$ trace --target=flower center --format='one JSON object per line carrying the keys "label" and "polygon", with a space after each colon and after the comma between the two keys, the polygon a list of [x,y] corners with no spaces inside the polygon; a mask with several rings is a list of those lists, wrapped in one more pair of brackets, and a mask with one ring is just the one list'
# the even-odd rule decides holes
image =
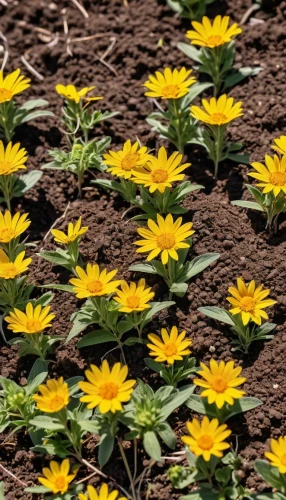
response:
{"label": "flower center", "polygon": [[115,398],[118,394],[118,386],[112,382],[106,382],[101,385],[98,392],[99,396],[103,398],[103,399],[110,400]]}
{"label": "flower center", "polygon": [[211,385],[212,389],[218,393],[223,393],[227,387],[227,382],[226,384],[225,380],[220,377],[215,377],[214,380]]}
{"label": "flower center", "polygon": [[161,183],[165,182],[168,178],[168,174],[166,170],[162,169],[158,169],[154,171],[151,174],[152,181],[155,183]]}
{"label": "flower center", "polygon": [[55,487],[59,490],[61,490],[65,488],[66,486],[66,478],[63,476],[58,476],[55,480]]}
{"label": "flower center", "polygon": [[240,302],[240,308],[245,312],[250,312],[254,311],[256,303],[254,299],[252,297],[246,296],[242,298]]}
{"label": "flower center", "polygon": [[281,456],[280,460],[282,465],[286,466],[286,454],[285,454]]}
{"label": "flower center", "polygon": [[162,250],[166,249],[170,249],[174,247],[176,243],[176,241],[174,235],[170,233],[164,233],[158,236],[157,237],[157,243],[158,247]]}
{"label": "flower center", "polygon": [[2,228],[4,229],[0,230],[0,242],[6,243],[10,241],[16,237],[16,235],[15,231],[11,228]]}
{"label": "flower center", "polygon": [[124,170],[129,171],[136,167],[138,162],[140,158],[140,155],[137,153],[128,153],[121,162],[121,168]]}
{"label": "flower center", "polygon": [[171,343],[167,344],[166,344],[164,348],[164,352],[167,357],[175,355],[177,352],[177,346],[175,344]]}
{"label": "flower center", "polygon": [[201,449],[205,450],[209,450],[212,448],[213,444],[213,439],[211,436],[207,435],[202,435],[198,440],[198,444]]}
{"label": "flower center", "polygon": [[26,324],[26,328],[28,329],[30,333],[34,333],[39,332],[43,329],[43,327],[40,321],[38,320],[33,319],[29,319]]}
{"label": "flower center", "polygon": [[13,94],[10,90],[4,88],[0,88],[0,103],[8,101],[12,100]]}
{"label": "flower center", "polygon": [[212,121],[218,124],[221,124],[226,122],[227,118],[223,113],[213,113],[211,116]]}
{"label": "flower center", "polygon": [[275,172],[270,174],[269,179],[270,183],[271,183],[276,186],[284,186],[286,183],[286,172]]}
{"label": "flower center", "polygon": [[168,99],[173,98],[177,98],[180,91],[180,89],[178,85],[168,85],[162,88],[162,95],[163,97]]}
{"label": "flower center", "polygon": [[[3,161],[5,162],[0,162],[0,175],[6,175],[10,173],[11,169],[12,166],[10,162],[7,162]],[[1,99],[0,97],[0,101],[1,103]]]}
{"label": "flower center", "polygon": [[127,298],[127,303],[128,307],[132,309],[136,309],[139,305],[140,301],[140,298],[136,296],[132,296]]}
{"label": "flower center", "polygon": [[103,285],[100,281],[96,280],[94,280],[87,284],[87,289],[92,293],[100,293],[103,289]]}
{"label": "flower center", "polygon": [[13,278],[18,274],[18,270],[17,269],[13,263],[6,263],[8,264],[2,263],[4,264],[0,264],[0,277],[3,278],[9,279]]}
{"label": "flower center", "polygon": [[213,35],[209,37],[207,41],[208,45],[213,45],[215,46],[223,44],[224,42],[221,36],[219,35]]}
{"label": "flower center", "polygon": [[64,398],[61,396],[57,394],[49,400],[49,408],[51,411],[52,412],[56,412],[61,410],[65,405]]}

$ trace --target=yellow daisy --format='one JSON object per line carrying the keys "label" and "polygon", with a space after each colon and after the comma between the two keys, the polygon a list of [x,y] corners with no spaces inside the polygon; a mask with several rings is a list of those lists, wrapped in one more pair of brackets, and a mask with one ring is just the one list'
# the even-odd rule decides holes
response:
{"label": "yellow daisy", "polygon": [[274,150],[278,152],[283,155],[285,155],[286,153],[286,136],[284,135],[283,137],[283,135],[278,138],[274,140],[274,145],[271,146],[273,150]]}
{"label": "yellow daisy", "polygon": [[197,80],[193,77],[189,78],[189,77],[193,70],[188,70],[184,67],[179,70],[177,69],[172,70],[168,67],[162,72],[157,71],[155,74],[157,76],[149,75],[149,79],[143,85],[149,90],[144,94],[149,97],[167,99],[178,99],[184,96],[189,92],[190,86],[194,84]]}
{"label": "yellow daisy", "polygon": [[10,102],[14,95],[22,92],[30,86],[31,80],[22,75],[20,77],[20,70],[19,68],[5,77],[3,75],[3,71],[0,71],[0,104],[6,102]]}
{"label": "yellow daisy", "polygon": [[174,152],[168,159],[165,147],[160,147],[158,154],[158,158],[154,157],[150,157],[150,158],[143,168],[137,171],[132,171],[133,176],[130,180],[136,183],[144,185],[144,187],[148,187],[151,194],[157,190],[161,193],[163,193],[167,187],[172,187],[172,183],[174,182],[183,180],[184,176],[183,171],[192,164],[188,163],[180,165],[183,155],[178,152]]}
{"label": "yellow daisy", "polygon": [[4,144],[0,140],[0,176],[2,175],[6,176],[11,174],[21,169],[26,169],[25,163],[28,157],[27,152],[24,148],[20,149],[20,142],[12,146],[12,142],[9,142],[5,150]]}
{"label": "yellow daisy", "polygon": [[121,290],[117,290],[117,296],[113,299],[121,305],[119,309],[120,312],[131,313],[134,311],[140,312],[150,308],[149,302],[151,301],[155,294],[152,292],[150,287],[146,287],[145,279],[140,279],[137,285],[132,281],[129,286],[126,281],[121,281]]}
{"label": "yellow daisy", "polygon": [[26,313],[20,310],[15,308],[9,315],[4,318],[8,324],[8,329],[13,331],[15,333],[33,334],[42,332],[45,329],[52,326],[51,321],[55,318],[55,314],[51,313],[50,312],[51,307],[49,306],[42,307],[41,305],[34,306],[30,301],[26,307]]}
{"label": "yellow daisy", "polygon": [[63,494],[68,491],[69,485],[75,477],[75,473],[69,475],[70,468],[70,464],[69,459],[64,459],[61,464],[54,461],[50,461],[50,468],[43,468],[42,473],[44,477],[39,477],[38,480],[41,484],[50,490],[54,494],[60,493]]}
{"label": "yellow daisy", "polygon": [[202,103],[204,110],[197,106],[191,106],[191,114],[194,118],[203,122],[210,125],[220,126],[228,123],[243,115],[242,102],[238,102],[233,105],[234,101],[233,97],[229,97],[229,99],[225,93],[218,98],[212,97],[208,102],[206,99],[202,99]]}
{"label": "yellow daisy", "polygon": [[90,370],[85,370],[85,375],[89,382],[79,382],[78,385],[82,391],[87,394],[80,398],[80,402],[88,403],[87,407],[89,410],[98,406],[99,410],[102,414],[106,413],[110,411],[114,413],[122,410],[122,404],[130,400],[136,380],[126,380],[128,373],[128,366],[117,363],[110,369],[108,362],[104,360],[100,368],[94,365],[90,365]]}
{"label": "yellow daisy", "polygon": [[212,454],[220,459],[223,455],[222,451],[227,449],[231,446],[223,440],[229,437],[231,433],[226,424],[219,425],[219,420],[215,418],[211,420],[205,415],[201,423],[195,418],[191,422],[187,422],[187,428],[191,436],[184,436],[180,439],[190,448],[188,449],[197,456],[202,456],[205,461],[210,461]]}
{"label": "yellow daisy", "polygon": [[31,221],[27,218],[29,214],[25,214],[21,215],[19,211],[12,217],[11,213],[7,210],[4,215],[0,211],[0,243],[8,243],[12,240],[16,238],[21,234],[28,228],[31,223]]}
{"label": "yellow daisy", "polygon": [[63,231],[62,231],[54,229],[51,230],[52,235],[53,235],[56,242],[66,245],[75,241],[79,239],[82,235],[86,233],[89,227],[85,226],[81,227],[82,220],[81,216],[75,224],[71,223],[68,224],[68,230],[66,235]]}
{"label": "yellow daisy", "polygon": [[273,158],[267,155],[265,157],[265,166],[261,163],[257,162],[252,163],[251,165],[257,172],[250,172],[248,175],[260,181],[257,185],[259,187],[263,187],[263,192],[264,194],[268,193],[272,191],[275,197],[279,195],[281,191],[286,195],[286,154],[280,158],[275,154]]}
{"label": "yellow daisy", "polygon": [[195,21],[192,22],[193,30],[188,31],[186,36],[191,40],[191,44],[197,45],[205,47],[214,48],[229,42],[236,36],[243,32],[236,22],[229,27],[229,16],[223,16],[219,15],[214,18],[213,25],[209,18],[205,16],[202,19],[202,23]]}
{"label": "yellow daisy", "polygon": [[77,298],[86,298],[94,296],[98,296],[109,295],[117,291],[117,287],[121,284],[121,280],[116,280],[112,281],[112,278],[117,274],[118,270],[114,270],[108,273],[106,269],[100,272],[100,267],[96,264],[92,264],[88,263],[85,272],[81,267],[77,266],[76,271],[78,278],[74,278],[69,281],[74,286],[73,290],[76,294]]}
{"label": "yellow daisy", "polygon": [[152,260],[161,253],[161,258],[163,265],[167,264],[169,257],[177,261],[178,259],[177,249],[189,248],[190,244],[184,241],[195,232],[192,228],[193,224],[191,223],[186,223],[182,225],[182,218],[180,217],[174,222],[171,214],[168,214],[165,220],[161,215],[157,214],[157,224],[149,218],[147,222],[149,229],[145,228],[138,228],[137,231],[144,239],[134,243],[141,247],[135,251],[141,253],[149,253],[147,260],[148,261]]}
{"label": "yellow daisy", "polygon": [[271,452],[265,452],[265,456],[269,461],[270,459],[270,465],[274,467],[277,467],[280,473],[282,474],[286,474],[286,436],[281,436],[277,439],[279,440],[272,439],[270,444]]}
{"label": "yellow daisy", "polygon": [[130,179],[133,173],[140,167],[144,166],[147,160],[150,159],[150,155],[147,152],[147,147],[140,147],[138,142],[131,144],[131,140],[127,140],[123,145],[123,149],[116,152],[111,150],[110,149],[108,154],[104,154],[104,159],[103,163],[108,166],[107,172],[109,172],[113,175],[126,179]]}
{"label": "yellow daisy", "polygon": [[258,326],[262,324],[262,318],[268,320],[268,316],[264,309],[275,304],[277,302],[270,299],[264,300],[270,293],[270,289],[263,290],[263,285],[256,286],[254,279],[247,286],[242,278],[237,278],[237,288],[231,287],[227,290],[233,297],[227,297],[228,302],[229,302],[235,307],[229,310],[232,315],[240,314],[242,321],[245,326],[251,321],[255,322]]}
{"label": "yellow daisy", "polygon": [[48,413],[56,413],[63,409],[69,404],[70,398],[68,384],[64,381],[62,376],[58,379],[51,379],[47,381],[45,385],[39,385],[39,390],[40,394],[33,395],[33,398],[37,404],[37,408],[43,412]]}
{"label": "yellow daisy", "polygon": [[239,386],[245,382],[247,378],[239,377],[242,370],[239,366],[234,369],[234,362],[230,361],[226,363],[223,360],[218,363],[213,359],[211,359],[209,369],[203,362],[199,363],[202,370],[197,373],[204,379],[194,379],[194,384],[204,388],[200,395],[202,397],[207,397],[209,404],[215,403],[218,408],[221,409],[225,403],[232,405],[234,404],[234,399],[238,399],[244,396],[245,392],[234,388]]}
{"label": "yellow daisy", "polygon": [[65,86],[61,84],[57,84],[56,86],[56,90],[59,95],[66,99],[74,102],[78,104],[81,100],[84,100],[88,102],[93,101],[100,100],[104,98],[101,96],[88,97],[87,94],[92,91],[95,87],[96,86],[87,87],[80,89],[82,90],[77,90],[75,86],[71,84]]}
{"label": "yellow daisy", "polygon": [[125,497],[119,497],[118,499],[118,495],[120,494],[118,490],[113,490],[109,494],[108,484],[104,483],[100,486],[99,494],[92,485],[88,485],[87,488],[87,493],[85,494],[79,493],[78,495],[78,499],[81,500],[127,500],[127,498]]}
{"label": "yellow daisy", "polygon": [[0,248],[0,278],[7,279],[12,279],[20,274],[25,272],[32,261],[31,258],[24,259],[25,255],[25,251],[22,252],[16,257],[14,262],[11,262],[5,252]]}
{"label": "yellow daisy", "polygon": [[169,335],[166,329],[164,328],[161,329],[161,337],[155,334],[149,333],[148,338],[152,343],[146,345],[150,349],[149,356],[155,356],[155,361],[160,362],[166,362],[170,365],[173,365],[176,360],[182,360],[184,355],[185,356],[189,355],[191,352],[189,348],[192,344],[192,340],[185,339],[186,335],[186,331],[183,331],[179,334],[176,326],[173,326]]}

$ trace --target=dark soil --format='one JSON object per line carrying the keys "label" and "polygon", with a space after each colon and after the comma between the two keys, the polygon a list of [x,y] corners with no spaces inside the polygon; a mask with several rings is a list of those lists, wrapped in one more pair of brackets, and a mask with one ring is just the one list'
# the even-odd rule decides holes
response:
{"label": "dark soil", "polygon": [[[192,256],[215,250],[221,254],[219,261],[191,282],[185,298],[177,300],[177,306],[162,313],[149,328],[157,332],[159,327],[177,324],[180,329],[185,329],[193,340],[193,351],[198,361],[213,358],[227,360],[233,358],[242,365],[247,381],[245,388],[249,396],[259,397],[263,402],[262,406],[230,422],[233,444],[248,462],[242,473],[247,486],[259,491],[266,487],[253,470],[253,460],[262,458],[270,438],[286,434],[285,417],[286,380],[285,363],[286,332],[285,325],[286,300],[285,291],[286,221],[281,217],[279,235],[271,238],[265,231],[265,222],[259,213],[246,213],[229,202],[246,196],[247,167],[226,162],[220,169],[220,180],[215,184],[212,175],[212,167],[203,151],[191,147],[185,154],[192,163],[189,173],[193,181],[204,184],[205,190],[185,200],[196,231]],[[48,150],[65,143],[59,128],[61,100],[54,90],[56,83],[74,83],[80,87],[96,84],[98,93],[104,95],[103,108],[120,111],[120,115],[98,128],[95,132],[112,136],[113,146],[118,146],[128,139],[135,140],[136,136],[150,148],[158,148],[159,142],[144,120],[153,107],[141,87],[148,74],[168,66],[190,65],[190,61],[176,48],[176,43],[183,40],[190,23],[175,18],[163,0],[131,0],[127,9],[120,0],[84,1],[90,19],[85,20],[71,1],[47,2],[43,0],[11,0],[7,8],[1,7],[1,30],[9,41],[9,58],[6,70],[11,71],[18,67],[27,72],[20,59],[23,54],[45,79],[40,82],[32,76],[32,86],[18,101],[28,96],[47,98],[57,117],[37,121],[19,128],[15,137],[29,152],[28,168],[34,169],[49,161]],[[57,225],[61,229],[81,215],[89,230],[84,239],[82,250],[85,259],[118,268],[122,278],[138,278],[127,271],[130,263],[141,260],[134,248],[136,224],[120,218],[127,206],[117,195],[105,193],[90,186],[90,179],[86,176],[84,200],[78,201],[73,176],[45,171],[40,183],[13,209],[29,212],[31,218],[30,241],[37,244],[36,250],[53,248],[52,237],[42,240],[51,226],[70,204],[65,220]],[[243,25],[243,33],[237,40],[237,66],[260,65],[264,71],[232,90],[231,95],[244,102],[245,115],[230,127],[231,139],[244,143],[253,160],[261,160],[274,139],[285,132],[286,2],[268,2],[270,10],[256,12],[257,25]],[[226,305],[227,289],[238,276],[264,283],[278,303],[270,311],[270,318],[278,325],[273,341],[255,344],[247,356],[232,353],[228,329],[206,318],[196,310],[203,305]],[[34,483],[48,457],[40,457],[29,451],[31,443],[27,435],[21,432],[6,444],[0,445],[1,463],[29,485]],[[69,344],[58,348],[50,372],[51,377],[78,375],[92,362],[98,365],[105,348],[77,350],[75,340]],[[1,345],[0,370],[2,375],[23,383],[34,361],[33,357],[18,359],[16,349]],[[70,328],[69,318],[79,305],[74,297],[66,293],[55,292],[53,307],[56,316],[52,332],[66,336]],[[58,282],[67,283],[68,275],[34,255],[30,280],[37,285]],[[153,468],[147,483],[143,483],[143,492],[151,485],[150,499],[178,498],[165,477],[166,466]],[[145,348],[136,346],[125,350],[130,374],[152,384],[160,382],[144,365]],[[210,16],[226,13],[238,23],[251,4],[250,0],[232,0],[228,2],[218,1],[211,6]],[[104,470],[127,489],[129,484],[117,449],[111,461]],[[73,38],[102,33],[105,37],[71,44],[72,56],[67,53],[62,18],[62,8],[67,8],[69,36]],[[23,493],[22,486],[5,475],[6,498],[28,500],[33,495]],[[190,410],[182,408],[171,418],[178,437],[185,432],[185,421],[192,416]],[[106,60],[113,68],[114,72],[97,59],[106,51],[112,37],[117,40]],[[39,27],[59,35],[59,42],[51,47]],[[85,457],[93,461],[96,455],[95,442],[93,438],[86,444]],[[150,281],[160,301],[166,291],[163,284],[154,279]],[[108,358],[112,362],[118,358],[113,352]],[[88,472],[81,470],[78,477],[86,477]],[[146,458],[140,450],[139,464]],[[96,477],[92,479],[98,485],[101,479]],[[178,450],[182,448],[178,438]],[[157,45],[162,38],[163,46]]]}

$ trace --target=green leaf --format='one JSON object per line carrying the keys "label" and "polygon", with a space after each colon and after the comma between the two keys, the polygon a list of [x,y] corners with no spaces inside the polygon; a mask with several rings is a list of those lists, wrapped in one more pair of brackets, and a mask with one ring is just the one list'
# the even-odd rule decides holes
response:
{"label": "green leaf", "polygon": [[264,205],[265,201],[265,196],[259,189],[254,186],[249,184],[245,184],[245,186],[255,199],[260,205]]}
{"label": "green leaf", "polygon": [[249,160],[250,156],[248,153],[244,154],[233,154],[229,153],[227,156],[227,158],[235,162],[247,165],[249,165]]}
{"label": "green leaf", "polygon": [[32,367],[32,368],[28,376],[27,381],[28,384],[26,388],[26,394],[29,395],[33,393],[37,388],[46,378],[48,374],[48,362],[41,359],[37,359]]}
{"label": "green leaf", "polygon": [[208,253],[201,255],[194,258],[191,262],[187,262],[186,267],[186,274],[185,279],[188,280],[192,277],[200,273],[201,272],[220,257],[220,253]]}
{"label": "green leaf", "polygon": [[198,395],[196,395],[192,394],[189,398],[185,404],[189,408],[196,412],[201,414],[206,415],[209,417],[213,417],[213,418],[217,417],[217,413],[215,405],[208,405],[207,400],[206,398],[202,398]]}
{"label": "green leaf", "polygon": [[232,205],[239,206],[245,208],[262,211],[263,212],[264,210],[262,206],[255,202],[242,200],[236,200],[231,202]]}
{"label": "green leaf", "polygon": [[64,430],[65,426],[59,422],[52,418],[47,416],[41,415],[35,417],[29,421],[29,424],[37,427],[49,430],[58,431]]}
{"label": "green leaf", "polygon": [[280,476],[279,470],[275,467],[273,467],[267,462],[263,460],[256,460],[254,466],[255,470],[259,473],[266,482],[274,488],[276,488],[280,491],[282,484],[283,486],[283,480]]}
{"label": "green leaf", "polygon": [[173,305],[175,305],[175,302],[173,301],[164,301],[162,302],[158,302],[152,303],[152,305],[150,309],[149,309],[144,317],[144,324],[146,324],[151,320],[153,316],[162,310],[168,308]]}
{"label": "green leaf", "polygon": [[73,291],[74,287],[70,285],[54,284],[49,284],[45,285],[41,285],[41,288],[45,288],[54,289],[61,291],[63,291],[73,293]]}
{"label": "green leaf", "polygon": [[172,398],[172,400],[163,407],[160,413],[161,416],[165,419],[167,419],[172,412],[181,405],[186,402],[193,392],[195,387],[194,385],[189,385],[183,387],[177,391]]}
{"label": "green leaf", "polygon": [[171,292],[180,297],[183,297],[187,291],[188,289],[188,284],[186,283],[173,283],[170,289],[170,293]]}
{"label": "green leaf", "polygon": [[110,458],[114,448],[115,438],[109,434],[103,434],[101,437],[99,447],[98,459],[101,470],[107,462]]}
{"label": "green leaf", "polygon": [[[192,103],[196,97],[202,93],[204,91],[211,87],[213,87],[213,83],[194,83],[196,84],[192,85],[187,95],[182,99],[181,103],[181,107],[184,109]],[[188,49],[190,47],[186,44],[181,44],[183,45],[187,45]]]}
{"label": "green leaf", "polygon": [[161,450],[159,442],[155,432],[151,431],[148,431],[144,433],[143,440],[143,445],[145,450],[150,457],[154,460],[158,462],[160,462],[161,458]]}
{"label": "green leaf", "polygon": [[62,249],[58,249],[54,251],[43,251],[37,254],[37,255],[51,263],[64,267],[70,270],[72,267],[69,255],[67,251]]}
{"label": "green leaf", "polygon": [[68,383],[69,391],[70,395],[72,396],[77,392],[79,391],[78,382],[82,381],[85,379],[81,376],[75,376],[66,380],[67,385]]}
{"label": "green leaf", "polygon": [[167,446],[171,449],[175,449],[176,445],[176,436],[174,432],[170,426],[167,422],[165,422],[160,425],[160,430],[159,428],[158,433],[161,438]]}
{"label": "green leaf", "polygon": [[121,320],[117,325],[117,332],[118,330],[119,334],[123,334],[133,329],[133,325],[132,322],[125,320]]}
{"label": "green leaf", "polygon": [[130,337],[126,339],[123,343],[123,345],[131,346],[135,344],[143,344],[143,340],[137,337]]}
{"label": "green leaf", "polygon": [[162,370],[162,364],[157,362],[154,360],[150,358],[144,358],[144,361],[147,367],[155,372],[160,374],[160,373]]}
{"label": "green leaf", "polygon": [[81,339],[77,345],[77,348],[81,348],[93,345],[96,345],[107,342],[116,342],[116,337],[110,333],[106,331],[102,330],[95,330],[86,335]]}
{"label": "green leaf", "polygon": [[206,307],[202,307],[198,308],[198,311],[213,319],[220,321],[231,326],[234,326],[234,322],[231,318],[229,313],[223,309],[215,306],[204,306]]}
{"label": "green leaf", "polygon": [[38,182],[41,177],[43,173],[39,170],[34,170],[22,175],[20,175],[17,180],[14,186],[12,193],[12,197],[20,197],[30,189]]}
{"label": "green leaf", "polygon": [[244,79],[250,76],[254,76],[258,74],[264,68],[258,67],[253,68],[249,67],[244,67],[237,70],[232,70],[231,75],[227,76],[224,82],[223,89],[222,88],[223,92],[226,88],[232,87]]}
{"label": "green leaf", "polygon": [[20,123],[22,124],[39,117],[43,118],[44,117],[51,117],[55,116],[53,112],[44,110],[37,110],[28,114],[22,118]]}
{"label": "green leaf", "polygon": [[45,106],[49,104],[49,103],[47,100],[43,99],[30,99],[32,100],[27,101],[18,108],[18,112],[21,111],[30,111],[36,108],[37,107]]}
{"label": "green leaf", "polygon": [[44,494],[50,492],[51,490],[43,486],[37,486],[33,487],[29,487],[24,489],[25,492],[30,492],[34,494]]}
{"label": "green leaf", "polygon": [[81,420],[83,421],[78,421],[78,424],[82,430],[96,434],[98,434],[100,429],[100,425],[98,421],[94,420]]}
{"label": "green leaf", "polygon": [[227,408],[227,414],[223,421],[225,421],[234,416],[238,414],[246,412],[256,408],[257,407],[263,404],[263,402],[257,398],[251,397],[242,397],[242,398],[235,400],[234,404],[232,405],[228,405]]}
{"label": "green leaf", "polygon": [[201,52],[194,47],[192,45],[180,42],[180,43],[177,44],[177,48],[183,52],[186,55],[193,60],[199,63],[202,63],[201,56]]}
{"label": "green leaf", "polygon": [[146,263],[143,262],[143,263],[131,265],[129,268],[129,271],[143,272],[144,273],[156,274],[156,271],[152,264]]}

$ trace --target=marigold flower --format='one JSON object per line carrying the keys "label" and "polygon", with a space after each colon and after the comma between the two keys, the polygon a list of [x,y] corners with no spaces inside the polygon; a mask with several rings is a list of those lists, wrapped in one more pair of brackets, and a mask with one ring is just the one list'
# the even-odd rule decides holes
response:
{"label": "marigold flower", "polygon": [[42,485],[51,490],[53,494],[59,493],[63,494],[68,491],[69,485],[75,477],[75,473],[69,475],[70,468],[70,464],[69,459],[64,459],[61,464],[54,461],[50,461],[50,468],[43,468],[42,473],[44,477],[39,477],[38,480]]}
{"label": "marigold flower", "polygon": [[113,490],[109,494],[108,484],[104,483],[100,486],[99,494],[92,485],[88,485],[87,488],[87,493],[85,494],[79,493],[78,495],[78,499],[81,500],[127,500],[127,498],[125,497],[119,497],[118,499],[118,495],[120,494],[118,490]]}
{"label": "marigold flower", "polygon": [[264,309],[275,304],[277,302],[270,299],[264,300],[270,293],[270,289],[263,290],[263,285],[256,286],[254,279],[247,286],[242,278],[237,278],[237,288],[231,287],[227,290],[233,297],[227,297],[228,302],[230,302],[235,307],[229,311],[232,315],[240,314],[242,321],[245,326],[251,321],[255,322],[258,326],[262,324],[262,318],[267,320],[268,316]]}
{"label": "marigold flower", "polygon": [[257,172],[250,172],[248,175],[260,181],[257,185],[259,187],[263,187],[263,192],[264,194],[268,193],[272,191],[275,197],[279,195],[281,191],[286,195],[286,154],[280,158],[275,154],[273,158],[267,155],[265,157],[265,165],[261,164],[263,163],[255,162],[251,163],[251,165]]}
{"label": "marigold flower", "polygon": [[19,211],[12,217],[11,213],[7,210],[4,215],[0,211],[0,243],[8,243],[12,240],[16,238],[21,234],[28,228],[31,223],[31,221],[27,218],[29,214],[25,214],[21,215]]}
{"label": "marigold flower", "polygon": [[217,100],[214,96],[208,102],[206,99],[202,99],[202,104],[205,110],[205,111],[197,106],[191,106],[191,115],[195,118],[207,124],[219,126],[224,125],[243,115],[242,102],[238,102],[233,105],[234,100],[232,97],[228,98],[226,94],[222,94]]}
{"label": "marigold flower", "polygon": [[128,366],[117,363],[110,369],[108,362],[104,360],[100,368],[94,365],[90,365],[90,369],[85,371],[85,375],[89,382],[79,382],[78,385],[82,391],[87,394],[80,398],[80,402],[88,403],[87,408],[91,409],[99,406],[99,411],[103,414],[110,411],[114,413],[122,410],[122,403],[130,400],[136,380],[126,380],[128,373]]}
{"label": "marigold flower", "polygon": [[94,296],[98,296],[109,295],[115,292],[120,284],[122,280],[116,280],[112,281],[112,278],[117,274],[118,270],[116,269],[108,273],[105,268],[101,273],[98,264],[92,264],[88,263],[85,272],[81,267],[77,266],[76,271],[78,278],[74,278],[69,281],[74,286],[73,290],[76,294],[77,298],[86,298]]}
{"label": "marigold flower", "polygon": [[149,97],[167,99],[178,99],[184,96],[188,93],[190,88],[196,81],[195,77],[188,78],[192,72],[192,70],[188,70],[184,67],[179,70],[177,69],[172,70],[168,67],[162,72],[157,71],[155,74],[157,76],[149,75],[149,79],[143,85],[149,90],[144,94]]}
{"label": "marigold flower", "polygon": [[24,148],[20,149],[20,143],[16,143],[13,147],[12,142],[9,142],[5,150],[4,144],[0,140],[0,176],[2,175],[6,176],[11,174],[21,169],[26,169],[25,163],[28,157],[27,152]]}
{"label": "marigold flower", "polygon": [[226,424],[219,425],[219,420],[215,418],[211,420],[205,415],[201,424],[195,417],[191,422],[187,422],[187,428],[191,436],[184,436],[181,438],[184,443],[187,444],[191,452],[198,456],[202,456],[204,460],[208,462],[211,458],[212,454],[220,459],[223,455],[222,451],[230,447],[230,445],[223,440],[229,437],[231,433]]}
{"label": "marigold flower", "polygon": [[11,262],[5,252],[0,248],[0,278],[7,279],[12,279],[24,272],[27,271],[28,267],[33,260],[30,258],[24,259],[25,255],[25,251],[22,252],[16,257],[14,262]]}
{"label": "marigold flower", "polygon": [[147,222],[149,229],[145,228],[138,228],[137,231],[144,239],[134,243],[142,248],[136,249],[136,252],[143,253],[149,252],[147,259],[149,261],[161,254],[161,258],[163,265],[167,264],[169,257],[177,261],[179,257],[178,256],[177,250],[183,248],[189,248],[190,244],[184,241],[195,232],[192,228],[193,224],[191,223],[186,223],[182,225],[182,218],[180,217],[174,222],[171,214],[168,214],[165,220],[161,215],[157,214],[157,224],[149,218]]}
{"label": "marigold flower", "polygon": [[242,33],[242,29],[241,29],[236,22],[229,27],[229,16],[223,16],[219,15],[214,18],[213,25],[209,18],[205,16],[202,19],[202,23],[195,21],[192,22],[193,30],[188,31],[186,36],[191,40],[191,44],[197,45],[205,47],[214,48],[229,42],[238,34]]}
{"label": "marigold flower", "polygon": [[66,235],[63,231],[62,231],[54,229],[51,230],[52,235],[53,235],[56,242],[66,245],[75,241],[79,239],[82,235],[86,233],[89,227],[85,226],[81,227],[82,220],[81,216],[75,224],[71,223],[68,224],[68,231]]}
{"label": "marigold flower", "polygon": [[77,90],[75,86],[71,84],[65,86],[61,84],[57,84],[56,86],[56,90],[59,95],[68,100],[73,101],[78,104],[81,100],[84,100],[89,103],[89,102],[103,99],[103,97],[101,96],[88,97],[87,94],[92,91],[95,87],[96,86],[87,87],[80,89],[82,90]]}
{"label": "marigold flower", "polygon": [[280,436],[277,440],[273,439],[272,438],[270,444],[271,452],[265,452],[265,456],[269,461],[270,459],[270,465],[274,467],[277,467],[280,473],[282,474],[286,474],[286,436]]}
{"label": "marigold flower", "polygon": [[22,75],[20,77],[20,69],[18,69],[13,72],[9,74],[5,77],[3,75],[3,71],[0,71],[0,104],[6,102],[10,102],[14,95],[22,92],[29,87],[31,80]]}
{"label": "marigold flower", "polygon": [[152,292],[150,287],[146,287],[145,279],[140,279],[137,285],[132,281],[129,286],[126,281],[121,281],[121,290],[117,290],[117,296],[113,299],[121,305],[119,309],[120,312],[131,313],[134,311],[140,312],[151,307],[149,303],[151,301],[155,294]]}
{"label": "marigold flower", "polygon": [[239,377],[242,370],[239,366],[234,369],[234,362],[230,361],[226,363],[223,360],[218,363],[213,359],[211,359],[209,368],[201,361],[200,366],[202,370],[197,372],[203,379],[196,378],[193,382],[197,385],[204,388],[200,395],[202,397],[207,397],[209,404],[215,403],[218,408],[221,409],[225,403],[232,405],[234,404],[234,399],[238,399],[244,396],[245,392],[234,388],[239,386],[245,382],[247,378]]}
{"label": "marigold flower", "polygon": [[157,335],[152,333],[148,335],[148,339],[152,342],[146,345],[150,349],[149,356],[155,356],[155,361],[160,362],[166,362],[170,365],[173,365],[176,360],[182,360],[184,355],[185,356],[189,355],[191,352],[189,348],[192,344],[192,340],[185,339],[186,335],[186,331],[183,331],[179,334],[176,326],[173,326],[169,335],[166,329],[164,328],[161,329],[161,338]]}
{"label": "marigold flower", "polygon": [[184,176],[181,172],[192,164],[187,163],[180,165],[183,155],[178,152],[174,152],[168,159],[165,147],[160,147],[158,154],[158,158],[154,157],[150,157],[150,158],[143,168],[137,171],[132,171],[133,177],[130,179],[135,183],[144,185],[144,187],[148,187],[151,194],[157,190],[161,193],[164,193],[167,187],[171,188],[173,182],[183,180]]}
{"label": "marigold flower", "polygon": [[56,413],[63,409],[69,404],[70,398],[68,384],[64,380],[62,376],[58,379],[51,379],[47,381],[45,385],[39,385],[39,390],[40,394],[33,395],[33,398],[37,404],[37,408],[43,412],[48,413]]}
{"label": "marigold flower", "polygon": [[285,155],[286,153],[286,136],[284,135],[283,137],[283,135],[276,139],[274,139],[274,145],[271,146],[273,150],[277,151],[278,152],[283,155]]}
{"label": "marigold flower", "polygon": [[11,312],[4,318],[8,325],[8,329],[13,331],[15,333],[33,334],[42,332],[45,329],[52,326],[51,321],[55,318],[55,314],[51,313],[50,312],[51,307],[49,306],[42,307],[41,305],[34,306],[30,301],[26,306],[26,313],[16,308]]}
{"label": "marigold flower", "polygon": [[144,166],[147,160],[150,159],[150,155],[147,152],[147,147],[140,147],[138,142],[131,144],[131,140],[127,140],[123,145],[123,149],[116,152],[111,150],[110,149],[108,154],[104,154],[104,159],[103,163],[109,166],[106,172],[110,172],[113,175],[126,179],[130,179],[132,173],[140,167]]}

